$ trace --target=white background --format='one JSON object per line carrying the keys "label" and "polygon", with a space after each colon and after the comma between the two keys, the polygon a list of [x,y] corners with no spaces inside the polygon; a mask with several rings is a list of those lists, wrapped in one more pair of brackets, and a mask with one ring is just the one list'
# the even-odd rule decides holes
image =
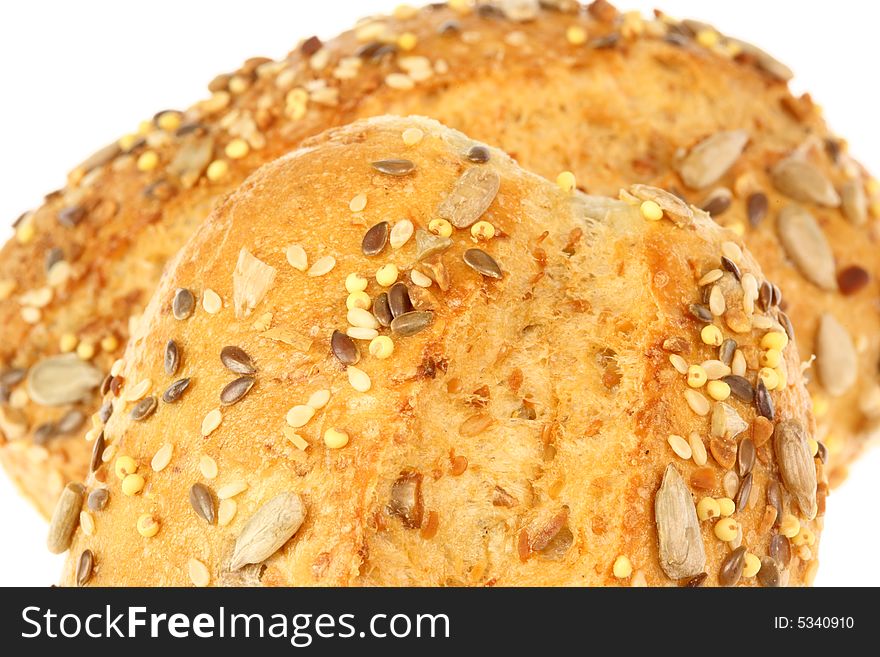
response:
{"label": "white background", "polygon": [[[28,0],[0,2],[0,233],[0,241],[12,234],[7,227],[21,212],[39,204],[43,194],[64,185],[66,171],[100,147],[137,128],[138,122],[165,108],[183,108],[206,95],[206,84],[218,73],[234,70],[249,56],[283,57],[301,38],[314,34],[329,38],[367,14],[391,11],[396,0],[327,1],[214,0],[210,3],[160,0],[50,2]],[[809,90],[825,111],[831,125],[850,141],[852,150],[873,172],[880,172],[880,133],[877,129],[879,93],[876,75],[880,54],[876,30],[880,17],[880,3],[857,0],[794,2],[787,0],[665,0],[661,7],[672,16],[704,19],[725,32],[763,46],[796,71],[795,89]],[[880,585],[880,561],[875,557],[880,534],[875,505],[880,496],[880,449],[854,465],[848,482],[830,495],[817,585]],[[63,558],[49,555],[45,548],[46,526],[4,477],[0,476],[3,530],[0,542],[0,585],[47,585],[55,582]],[[619,0],[619,6],[650,12],[654,2]]]}

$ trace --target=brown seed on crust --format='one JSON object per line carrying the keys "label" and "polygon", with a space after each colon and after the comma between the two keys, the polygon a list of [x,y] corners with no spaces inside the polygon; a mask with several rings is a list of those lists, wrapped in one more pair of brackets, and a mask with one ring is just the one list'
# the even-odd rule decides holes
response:
{"label": "brown seed on crust", "polygon": [[473,167],[466,170],[456,182],[451,192],[440,204],[436,213],[439,218],[448,220],[452,225],[458,228],[468,228],[482,216],[493,202],[500,188],[500,176],[496,171],[483,167]]}
{"label": "brown seed on crust", "polygon": [[372,226],[365,234],[362,241],[362,250],[363,254],[369,257],[377,255],[383,251],[388,241],[390,229],[388,221],[383,221]]}
{"label": "brown seed on crust", "polygon": [[176,381],[169,386],[162,395],[163,402],[168,403],[173,403],[178,401],[189,385],[191,380],[190,378],[184,378]]}
{"label": "brown seed on crust", "polygon": [[88,508],[94,511],[99,511],[104,509],[109,499],[109,491],[105,488],[97,488],[90,493],[87,499]]}
{"label": "brown seed on crust", "polygon": [[372,162],[371,167],[375,170],[387,175],[394,176],[404,176],[412,173],[415,169],[415,165],[412,161],[405,159],[386,159]]}
{"label": "brown seed on crust", "polygon": [[806,434],[801,424],[794,420],[784,420],[776,426],[774,444],[779,470],[785,485],[795,498],[803,514],[810,520],[817,515],[816,492],[817,488],[816,469],[808,444]]}
{"label": "brown seed on crust", "polygon": [[175,319],[184,320],[191,316],[195,307],[195,298],[193,294],[190,290],[183,288],[178,288],[175,293],[172,303],[172,312]]}
{"label": "brown seed on crust", "polygon": [[714,318],[713,314],[706,306],[698,304],[691,304],[689,307],[689,311],[691,315],[700,321],[706,323],[712,323]]}
{"label": "brown seed on crust", "polygon": [[256,373],[256,368],[251,358],[242,348],[235,346],[225,346],[221,351],[220,357],[222,362],[226,368],[235,373],[244,375]]}
{"label": "brown seed on crust", "polygon": [[490,158],[490,152],[484,145],[475,145],[468,150],[466,157],[469,161],[480,164],[488,162]]}
{"label": "brown seed on crust", "polygon": [[762,192],[755,192],[750,195],[747,200],[747,215],[751,226],[757,228],[767,215],[769,204],[767,196]]}
{"label": "brown seed on crust", "polygon": [[748,503],[752,487],[753,476],[751,472],[743,477],[735,497],[736,511],[743,511]]}
{"label": "brown seed on crust", "polygon": [[741,578],[745,560],[746,548],[742,546],[736,549],[725,558],[721,566],[719,573],[719,583],[726,587],[735,586]]}
{"label": "brown seed on crust", "polygon": [[744,377],[736,375],[729,375],[720,379],[730,386],[731,393],[734,397],[746,403],[752,403],[754,396],[754,389],[750,382]]}
{"label": "brown seed on crust", "polygon": [[214,524],[216,517],[216,505],[214,495],[210,488],[201,483],[196,482],[190,489],[189,494],[189,499],[192,507],[197,515],[210,524]]}
{"label": "brown seed on crust", "polygon": [[717,484],[716,475],[714,469],[711,467],[701,467],[696,469],[691,473],[690,482],[692,486],[701,490],[711,490],[715,488]]}
{"label": "brown seed on crust", "polygon": [[734,466],[736,455],[736,442],[725,438],[714,437],[710,439],[709,448],[717,463],[726,469],[730,469]]}
{"label": "brown seed on crust", "polygon": [[388,292],[388,305],[393,318],[400,316],[413,310],[413,305],[410,296],[408,286],[404,283],[399,281],[392,285]]}
{"label": "brown seed on crust", "polygon": [[463,258],[465,263],[473,269],[484,276],[492,278],[499,279],[503,276],[501,268],[493,258],[482,249],[472,248],[465,251]]}
{"label": "brown seed on crust", "polygon": [[766,492],[767,496],[767,503],[777,511],[775,525],[779,525],[783,516],[784,510],[781,486],[777,481],[773,480],[768,483]]}
{"label": "brown seed on crust", "polygon": [[390,308],[388,293],[382,291],[374,300],[372,310],[373,314],[381,326],[385,327],[389,327],[394,317]]}
{"label": "brown seed on crust", "polygon": [[359,360],[359,352],[352,338],[340,331],[334,330],[331,339],[331,350],[334,356],[344,365],[355,365]]}
{"label": "brown seed on crust", "polygon": [[412,311],[395,317],[390,326],[393,332],[401,336],[410,336],[420,332],[430,326],[433,321],[433,312],[429,311]]}
{"label": "brown seed on crust", "polygon": [[85,586],[91,578],[94,570],[94,556],[91,550],[85,549],[81,554],[77,563],[76,576],[76,582],[79,587]]}
{"label": "brown seed on crust", "polygon": [[151,395],[140,400],[133,408],[130,413],[130,418],[135,421],[141,421],[145,420],[153,414],[157,407],[157,401],[156,397]]}
{"label": "brown seed on crust", "polygon": [[865,287],[870,282],[870,275],[865,269],[857,265],[854,265],[843,269],[838,273],[837,278],[838,286],[841,293],[845,295],[851,295],[856,293]]}
{"label": "brown seed on crust", "polygon": [[740,477],[744,477],[753,470],[756,459],[756,452],[755,445],[751,438],[746,437],[740,441],[737,452],[737,471]]}
{"label": "brown seed on crust", "polygon": [[708,575],[705,571],[691,578],[683,585],[687,588],[696,588],[701,587],[703,583],[706,579]]}
{"label": "brown seed on crust", "polygon": [[250,390],[253,386],[255,382],[255,378],[249,375],[245,375],[234,380],[225,386],[220,393],[220,398],[221,404],[225,406],[234,404],[241,400]]}
{"label": "brown seed on crust", "polygon": [[177,373],[180,363],[180,350],[177,344],[174,340],[169,340],[166,345],[164,356],[164,368],[166,375],[173,376]]}
{"label": "brown seed on crust", "polygon": [[102,462],[101,457],[105,448],[105,443],[104,432],[101,431],[95,441],[93,446],[90,463],[90,472],[95,472],[101,466]]}
{"label": "brown seed on crust", "polygon": [[422,474],[413,470],[404,470],[392,486],[388,508],[389,513],[400,518],[404,526],[412,529],[421,527],[424,509],[421,492]]}
{"label": "brown seed on crust", "polygon": [[660,564],[666,575],[672,579],[681,579],[695,576],[705,570],[706,560],[700,528],[692,496],[678,470],[673,464],[669,464],[664,473],[662,483],[655,496],[655,520],[658,534]]}
{"label": "brown seed on crust", "polygon": [[768,557],[761,557],[761,567],[757,575],[758,582],[764,587],[780,587],[780,573],[775,559]]}
{"label": "brown seed on crust", "polygon": [[781,568],[787,568],[791,559],[791,548],[789,539],[781,534],[774,534],[770,541],[769,550],[769,556],[777,562]]}
{"label": "brown seed on crust", "polygon": [[775,416],[775,412],[773,403],[769,393],[762,379],[758,378],[755,397],[755,403],[758,414],[772,422]]}

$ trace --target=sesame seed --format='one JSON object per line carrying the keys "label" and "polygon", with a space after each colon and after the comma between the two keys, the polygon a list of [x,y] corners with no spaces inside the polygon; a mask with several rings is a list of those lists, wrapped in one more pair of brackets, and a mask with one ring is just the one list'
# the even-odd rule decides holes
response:
{"label": "sesame seed", "polygon": [[222,499],[219,504],[217,514],[217,522],[219,526],[227,526],[235,517],[237,510],[237,503],[232,499],[228,498],[226,499]]}
{"label": "sesame seed", "polygon": [[137,401],[144,397],[152,385],[152,381],[149,379],[145,379],[128,389],[123,397],[124,401]]}
{"label": "sesame seed", "polygon": [[681,436],[672,434],[668,436],[667,441],[674,452],[681,458],[685,460],[691,459],[692,451],[690,446],[686,440]]}
{"label": "sesame seed", "polygon": [[309,443],[301,436],[295,432],[293,428],[289,427],[283,427],[283,432],[286,438],[298,449],[304,452],[309,447]]}
{"label": "sesame seed", "polygon": [[207,479],[215,479],[218,473],[218,467],[216,461],[211,457],[207,455],[201,455],[199,463],[199,468],[203,476]]}
{"label": "sesame seed", "polygon": [[349,366],[347,369],[348,380],[351,385],[356,391],[364,393],[370,390],[371,386],[371,381],[367,373],[353,366]]}
{"label": "sesame seed", "polygon": [[94,518],[87,510],[80,511],[79,520],[80,527],[86,536],[94,536],[96,528]]}
{"label": "sesame seed", "polygon": [[333,428],[328,428],[325,432],[323,437],[326,447],[333,449],[338,449],[346,446],[349,441],[349,437],[347,433],[342,431],[339,431]]}
{"label": "sesame seed", "polygon": [[391,73],[385,77],[385,82],[390,88],[401,90],[409,90],[414,88],[415,84],[411,77],[403,73]]}
{"label": "sesame seed", "polygon": [[210,289],[205,289],[203,293],[202,304],[205,311],[211,315],[218,313],[222,308],[222,301],[220,296],[214,291]]}
{"label": "sesame seed", "polygon": [[166,443],[156,452],[151,460],[151,467],[154,472],[160,472],[170,463],[173,453],[173,444],[169,443]]}
{"label": "sesame seed", "polygon": [[379,332],[375,329],[358,327],[349,327],[346,331],[346,335],[351,338],[357,340],[371,340],[377,336]]}
{"label": "sesame seed", "polygon": [[431,278],[419,271],[413,268],[410,273],[410,278],[412,283],[418,287],[425,288],[429,288],[433,282]]}
{"label": "sesame seed", "polygon": [[191,559],[188,561],[187,568],[188,574],[193,584],[198,587],[207,587],[210,582],[210,574],[207,567],[202,562],[195,559]]}
{"label": "sesame seed", "polygon": [[306,271],[308,267],[308,261],[306,253],[302,246],[298,244],[293,244],[288,246],[285,252],[288,263],[294,268],[302,272]]}
{"label": "sesame seed", "polygon": [[703,286],[717,281],[723,277],[723,271],[720,269],[712,269],[701,277],[698,282],[698,285],[702,287]]}
{"label": "sesame seed", "polygon": [[689,389],[684,392],[685,399],[692,411],[698,415],[703,416],[708,415],[710,410],[711,410],[710,403],[703,395],[696,391]]}
{"label": "sesame seed", "polygon": [[364,328],[377,329],[379,328],[379,322],[373,314],[362,308],[355,307],[347,311],[347,320],[352,326]]}
{"label": "sesame seed", "polygon": [[687,363],[684,358],[677,354],[670,354],[669,360],[673,367],[681,374],[687,374],[689,369]]}
{"label": "sesame seed", "polygon": [[714,316],[719,316],[724,315],[726,308],[726,303],[725,298],[721,289],[717,284],[711,288],[709,299],[709,308]]}
{"label": "sesame seed", "polygon": [[389,240],[391,246],[394,250],[401,247],[412,237],[414,230],[414,224],[408,219],[402,219],[395,224],[390,233]]}
{"label": "sesame seed", "polygon": [[329,402],[331,395],[331,391],[323,388],[312,393],[307,401],[307,405],[317,410],[323,408]]}
{"label": "sesame seed", "polygon": [[318,259],[306,272],[308,276],[315,277],[322,276],[330,272],[336,266],[336,261],[334,257],[329,255]]}
{"label": "sesame seed", "polygon": [[402,136],[403,141],[406,146],[412,146],[417,144],[424,138],[424,133],[421,129],[415,128],[408,128],[403,131]]}
{"label": "sesame seed", "polygon": [[206,437],[219,427],[222,421],[222,414],[221,409],[217,408],[210,411],[204,418],[201,424],[201,434]]}
{"label": "sesame seed", "polygon": [[290,408],[286,415],[286,421],[289,426],[295,428],[300,428],[306,425],[315,415],[315,408],[309,405],[298,405]]}
{"label": "sesame seed", "polygon": [[360,193],[353,197],[349,203],[349,207],[352,212],[360,212],[364,210],[367,204],[367,198],[366,194]]}
{"label": "sesame seed", "polygon": [[697,432],[692,432],[689,437],[689,442],[692,452],[692,458],[698,466],[706,466],[708,455],[702,439]]}

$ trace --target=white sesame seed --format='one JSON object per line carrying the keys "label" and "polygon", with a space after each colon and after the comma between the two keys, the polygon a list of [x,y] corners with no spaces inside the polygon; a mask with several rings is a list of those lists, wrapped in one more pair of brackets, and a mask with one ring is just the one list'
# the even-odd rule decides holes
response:
{"label": "white sesame seed", "polygon": [[124,396],[124,401],[137,401],[144,397],[151,387],[152,383],[150,379],[145,379],[125,391]]}
{"label": "white sesame seed", "polygon": [[217,497],[221,500],[231,498],[248,489],[248,484],[242,481],[237,481],[224,485],[217,489]]}
{"label": "white sesame seed", "polygon": [[724,295],[721,289],[718,285],[714,285],[711,290],[709,300],[709,308],[713,315],[720,316],[724,314],[726,309],[726,303]]}
{"label": "white sesame seed", "polygon": [[768,330],[777,326],[777,324],[769,317],[765,315],[753,315],[751,323],[753,328],[761,330]]}
{"label": "white sesame seed", "polygon": [[689,389],[684,392],[684,394],[686,401],[693,412],[701,416],[707,416],[710,410],[710,402],[701,394],[695,390]]}
{"label": "white sesame seed", "polygon": [[402,219],[396,223],[390,231],[389,242],[392,248],[395,249],[399,248],[405,244],[410,239],[414,232],[414,224],[408,219]]}
{"label": "white sesame seed", "polygon": [[209,412],[204,418],[201,425],[201,434],[206,437],[219,427],[222,420],[222,411],[218,408]]}
{"label": "white sesame seed", "polygon": [[110,372],[111,376],[119,376],[124,368],[124,361],[121,359],[117,359],[111,366]]}
{"label": "white sesame seed", "polygon": [[199,468],[203,476],[207,479],[215,479],[218,473],[218,467],[216,461],[211,457],[207,455],[201,455],[199,463]]}
{"label": "white sesame seed", "polygon": [[29,306],[21,307],[21,316],[24,321],[29,324],[35,324],[39,323],[42,317],[42,312],[37,308]]}
{"label": "white sesame seed", "polygon": [[406,146],[412,146],[418,144],[422,139],[424,135],[423,131],[418,128],[408,128],[403,131],[402,136],[403,141]]}
{"label": "white sesame seed", "polygon": [[377,336],[379,332],[375,329],[351,326],[346,330],[346,334],[353,339],[362,340],[371,340]]}
{"label": "white sesame seed", "polygon": [[205,587],[209,585],[210,581],[210,574],[207,567],[202,562],[195,559],[190,559],[187,565],[188,574],[193,584],[198,587]]}
{"label": "white sesame seed", "polygon": [[738,264],[742,261],[743,255],[741,248],[735,243],[731,241],[726,241],[721,244],[722,254],[731,260],[736,264]]}
{"label": "white sesame seed", "polygon": [[94,517],[87,511],[84,510],[80,512],[80,526],[83,532],[87,536],[93,536],[95,533],[95,524]]}
{"label": "white sesame seed", "polygon": [[385,77],[385,82],[390,88],[401,90],[409,90],[414,88],[415,84],[413,80],[409,75],[402,73],[391,73]]}
{"label": "white sesame seed", "polygon": [[718,380],[731,373],[731,368],[719,360],[706,360],[701,365],[705,371],[708,379],[711,380]]}
{"label": "white sesame seed", "polygon": [[675,369],[681,374],[686,374],[688,371],[688,365],[684,358],[677,354],[671,354],[669,357],[670,362]]}
{"label": "white sesame seed", "polygon": [[204,290],[202,300],[202,304],[205,311],[210,314],[215,314],[222,309],[222,299],[216,292],[209,288]]}
{"label": "white sesame seed", "polygon": [[738,349],[735,352],[731,362],[731,373],[738,376],[745,376],[747,368],[746,360],[742,351]]}
{"label": "white sesame seed", "polygon": [[681,458],[687,460],[691,458],[692,454],[692,450],[689,444],[681,435],[672,434],[668,436],[667,441],[674,452]]}
{"label": "white sesame seed", "polygon": [[293,244],[288,246],[285,252],[288,263],[294,268],[304,272],[308,267],[308,259],[304,248],[298,244]]}
{"label": "white sesame seed", "polygon": [[169,464],[173,454],[173,445],[170,443],[166,443],[155,453],[151,461],[151,467],[153,471],[160,472]]}
{"label": "white sesame seed", "polygon": [[308,269],[307,274],[308,276],[315,277],[322,276],[330,272],[336,266],[336,259],[332,256],[324,256],[313,263],[313,265]]}
{"label": "white sesame seed", "polygon": [[370,390],[371,386],[371,381],[367,373],[354,366],[348,366],[347,371],[349,381],[353,388],[359,392],[366,392]]}
{"label": "white sesame seed", "polygon": [[329,401],[331,395],[330,390],[324,389],[315,391],[311,394],[307,402],[307,405],[317,410],[323,408]]}
{"label": "white sesame seed", "polygon": [[226,499],[221,499],[218,506],[217,521],[219,526],[226,526],[232,521],[236,514],[237,510],[237,504],[234,499],[228,498]]}
{"label": "white sesame seed", "polygon": [[347,320],[352,326],[361,328],[378,329],[380,325],[375,316],[370,312],[364,309],[355,307],[348,310],[347,315]]}
{"label": "white sesame seed", "polygon": [[315,410],[312,406],[306,405],[298,405],[291,408],[286,415],[286,420],[289,425],[294,428],[300,428],[309,422],[315,414]]}
{"label": "white sesame seed", "polygon": [[349,207],[352,212],[360,212],[364,210],[367,204],[367,197],[365,193],[360,193],[353,197],[349,203]]}
{"label": "white sesame seed", "polygon": [[702,439],[697,432],[692,432],[689,437],[689,445],[692,451],[692,457],[694,462],[699,466],[704,466],[707,462],[707,452]]}
{"label": "white sesame seed", "polygon": [[720,269],[712,269],[701,277],[698,282],[698,286],[703,286],[716,281],[723,277],[723,271]]}
{"label": "white sesame seed", "polygon": [[432,280],[427,276],[421,272],[415,269],[412,269],[410,275],[411,280],[416,286],[424,288],[429,288],[432,284]]}

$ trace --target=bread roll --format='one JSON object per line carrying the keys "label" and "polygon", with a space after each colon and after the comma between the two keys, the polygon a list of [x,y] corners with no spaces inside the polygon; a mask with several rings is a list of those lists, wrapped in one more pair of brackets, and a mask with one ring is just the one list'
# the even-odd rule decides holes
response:
{"label": "bread roll", "polygon": [[[665,191],[635,184],[619,201],[570,192],[519,168],[511,159],[429,119],[381,117],[330,131],[258,171],[219,206],[178,255],[150,303],[126,352],[102,445],[86,494],[99,497],[73,541],[63,583],[106,585],[546,585],[803,584],[812,580],[826,487],[796,349],[775,306],[764,310],[755,299],[764,275],[736,237]],[[69,511],[54,526],[68,527]]]}
{"label": "bread roll", "polygon": [[[0,458],[14,479],[47,515],[66,481],[84,478],[92,441],[100,430],[100,418],[87,422],[100,405],[96,384],[120,354],[129,333],[129,321],[141,313],[166,263],[215,204],[257,168],[328,127],[383,113],[428,115],[509,152],[526,168],[553,179],[565,169],[574,172],[579,186],[592,193],[616,195],[619,188],[639,182],[674,190],[744,236],[771,281],[785,293],[782,305],[799,331],[804,358],[819,357],[808,373],[819,419],[817,438],[826,443],[837,474],[875,430],[880,404],[876,365],[880,357],[880,321],[877,314],[877,186],[847,154],[844,143],[831,134],[808,96],[792,97],[785,83],[791,72],[763,52],[696,22],[621,14],[603,1],[582,9],[574,2],[516,2],[471,8],[435,6],[368,21],[328,43],[308,38],[279,63],[257,58],[210,83],[211,97],[182,112],[164,112],[72,170],[67,188],[50,195],[43,206],[21,218],[16,236],[0,257],[0,369],[3,373]],[[72,347],[85,359],[76,375],[81,387],[59,398],[52,386],[73,364],[54,359]],[[49,385],[29,396],[26,373],[48,360]],[[777,166],[794,156],[809,163]]]}

